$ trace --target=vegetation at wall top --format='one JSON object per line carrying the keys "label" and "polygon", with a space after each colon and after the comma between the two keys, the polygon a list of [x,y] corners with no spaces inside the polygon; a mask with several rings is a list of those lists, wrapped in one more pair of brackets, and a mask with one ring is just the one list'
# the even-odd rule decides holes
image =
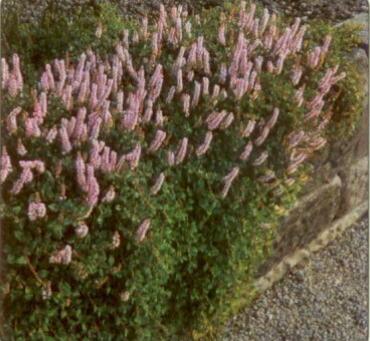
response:
{"label": "vegetation at wall top", "polygon": [[2,306],[6,323],[2,333],[15,340],[169,340],[214,338],[226,319],[254,297],[253,279],[258,268],[269,255],[280,217],[289,210],[310,174],[309,160],[334,139],[351,135],[361,112],[360,76],[347,55],[358,42],[355,26],[333,28],[322,22],[303,26],[299,19],[288,21],[252,4],[226,2],[224,6],[207,10],[192,17],[180,6],[167,9],[162,5],[156,14],[130,21],[122,19],[114,6],[102,1],[94,7],[84,7],[68,17],[47,9],[41,20],[12,27],[6,20],[3,29],[1,132],[2,140],[0,177],[2,201],[0,206],[4,265],[2,276]]}

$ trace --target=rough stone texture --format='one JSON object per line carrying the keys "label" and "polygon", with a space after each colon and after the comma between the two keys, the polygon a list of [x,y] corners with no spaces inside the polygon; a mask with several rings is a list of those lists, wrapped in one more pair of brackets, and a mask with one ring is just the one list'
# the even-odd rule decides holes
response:
{"label": "rough stone texture", "polygon": [[343,181],[343,186],[341,203],[340,212],[345,213],[349,211],[363,202],[368,200],[368,158],[364,157],[358,161],[341,174],[341,177]]}
{"label": "rough stone texture", "polygon": [[320,233],[317,237],[302,248],[297,249],[283,258],[278,264],[273,266],[270,271],[256,280],[254,284],[256,289],[259,293],[263,293],[267,289],[268,289],[278,281],[284,277],[284,275],[305,259],[309,258],[314,253],[322,249],[344,233],[347,229],[361,218],[369,209],[366,201],[339,219],[336,219],[330,226]]}
{"label": "rough stone texture", "polygon": [[[120,10],[123,16],[127,17],[149,15],[154,11],[158,11],[160,3],[162,3],[167,7],[181,4],[190,14],[198,12],[203,8],[210,8],[221,4],[224,0],[110,0],[109,2],[116,5]],[[17,8],[20,21],[27,22],[40,19],[43,10],[49,6],[53,6],[53,8],[60,9],[65,13],[73,12],[77,6],[94,6],[95,4],[104,1],[94,0],[36,0],[28,1],[26,6],[24,6],[24,0],[3,0],[1,3],[1,8],[5,13],[8,9]]]}
{"label": "rough stone texture", "polygon": [[[369,147],[368,134],[368,57],[363,49],[357,49],[352,52],[353,58],[363,76],[363,86],[367,93],[364,105],[364,111],[357,129],[352,138],[347,141],[339,141],[328,146],[313,162],[315,171],[313,179],[305,188],[299,201],[296,206],[282,222],[279,228],[279,235],[274,244],[273,255],[260,269],[258,275],[262,275],[268,272],[273,266],[281,261],[285,256],[306,245],[335,220],[341,217],[368,199],[368,151]],[[354,22],[364,24],[364,28],[368,27],[367,22],[363,22],[367,16],[360,15],[354,19]]]}
{"label": "rough stone texture", "polygon": [[[274,246],[275,254],[261,267],[255,287],[263,294],[250,308],[231,319],[222,340],[227,341],[271,341],[320,340],[331,341],[366,341],[368,333],[368,293],[367,289],[368,223],[366,219],[352,229],[347,227],[368,210],[368,154],[369,150],[368,127],[369,123],[368,110],[368,16],[363,14],[354,18],[353,22],[364,24],[364,30],[360,33],[363,40],[362,48],[355,49],[352,53],[352,57],[363,75],[363,85],[367,93],[364,104],[364,111],[357,130],[351,139],[330,145],[314,162],[315,178],[306,188],[301,199],[281,225],[280,235]],[[328,242],[333,244],[326,247]],[[283,281],[276,283],[283,277]]]}
{"label": "rough stone texture", "polygon": [[368,252],[368,219],[363,219],[360,223],[356,224],[324,249],[302,262],[287,275],[284,279],[268,290],[249,308],[245,310],[231,320],[221,340],[228,341],[366,341],[368,330],[368,292],[367,288],[368,268],[367,262]]}
{"label": "rough stone texture", "polygon": [[369,42],[369,35],[368,18],[369,20],[368,7],[364,12],[357,15],[352,18],[346,20],[338,25],[341,25],[350,22],[350,23],[363,25],[363,28],[360,33],[360,36],[363,42],[368,44]]}
{"label": "rough stone texture", "polygon": [[323,185],[312,192],[303,197],[290,212],[281,225],[279,229],[279,235],[274,244],[274,255],[260,268],[259,275],[263,275],[275,264],[281,261],[285,256],[306,245],[312,240],[326,227],[332,222],[337,213],[341,200],[341,193],[342,181],[337,175],[327,184]]}
{"label": "rough stone texture", "polygon": [[355,14],[363,12],[367,13],[368,9],[368,2],[365,0],[291,0],[259,0],[263,5],[273,11],[283,13],[289,16],[299,16],[305,21],[312,19],[322,19],[326,21],[336,22],[340,22],[351,17]]}

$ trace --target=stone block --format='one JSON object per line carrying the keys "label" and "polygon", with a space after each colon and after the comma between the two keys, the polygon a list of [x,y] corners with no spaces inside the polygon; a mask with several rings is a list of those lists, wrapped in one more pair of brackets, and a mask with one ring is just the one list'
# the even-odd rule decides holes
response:
{"label": "stone block", "polygon": [[280,225],[277,237],[273,246],[273,256],[260,268],[259,275],[266,273],[273,265],[278,263],[287,255],[292,253],[296,250],[303,247],[312,241],[323,230],[332,223],[333,220],[337,215],[341,200],[341,196],[342,182],[339,176],[334,176],[329,183],[324,184],[320,187],[308,194],[302,197],[283,220]]}
{"label": "stone block", "polygon": [[337,215],[341,216],[348,212],[352,209],[356,207],[363,202],[368,200],[368,157],[366,156],[359,160],[354,164],[347,169],[340,172],[340,176],[342,181],[342,194],[340,208]]}

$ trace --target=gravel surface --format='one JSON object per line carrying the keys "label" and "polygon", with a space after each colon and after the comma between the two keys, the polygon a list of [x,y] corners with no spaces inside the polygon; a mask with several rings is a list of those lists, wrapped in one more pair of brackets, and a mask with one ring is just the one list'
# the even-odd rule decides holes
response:
{"label": "gravel surface", "polygon": [[280,12],[290,16],[299,17],[306,21],[310,19],[322,19],[326,21],[330,21],[336,23],[350,18],[362,12],[368,12],[368,0],[291,0],[259,0],[259,2],[272,11],[276,12]]}
{"label": "gravel surface", "polygon": [[[270,10],[276,12],[280,12],[290,16],[296,16],[300,17],[305,21],[314,18],[320,18],[327,21],[338,22],[342,21],[362,12],[368,12],[368,0],[266,0],[255,0],[256,3],[260,3]],[[224,0],[110,0],[110,2],[116,4],[121,9],[123,14],[129,16],[147,14],[158,9],[160,2],[164,3],[168,7],[177,4],[181,4],[191,13],[197,12],[202,8],[207,8],[221,4]],[[1,6],[3,10],[17,6],[22,18],[27,21],[31,18],[38,18],[46,6],[51,3],[67,12],[74,9],[76,5],[89,4],[94,5],[99,0],[31,0],[27,1],[21,0],[3,0]]]}
{"label": "gravel surface", "polygon": [[304,264],[299,265],[290,272],[282,281],[277,283],[256,300],[252,307],[243,311],[232,319],[226,329],[223,341],[348,341],[367,341],[368,325],[368,221],[366,217],[362,220],[347,230],[342,236],[314,255]]}

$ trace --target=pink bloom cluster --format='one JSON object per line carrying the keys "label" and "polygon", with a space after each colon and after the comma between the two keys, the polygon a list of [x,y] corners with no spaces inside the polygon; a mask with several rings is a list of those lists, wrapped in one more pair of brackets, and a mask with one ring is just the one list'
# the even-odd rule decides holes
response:
{"label": "pink bloom cluster", "polygon": [[112,238],[111,249],[115,249],[119,247],[121,243],[121,239],[120,235],[118,231],[115,231]]}
{"label": "pink bloom cluster", "polygon": [[54,264],[63,264],[68,265],[72,260],[72,248],[70,245],[66,245],[63,249],[60,250],[55,252],[50,256],[49,261],[50,263]]}
{"label": "pink bloom cluster", "polygon": [[327,35],[324,40],[323,46],[317,46],[308,54],[307,61],[308,65],[313,69],[317,67],[320,63],[322,63],[329,49],[331,43],[332,37],[329,35]]}
{"label": "pink bloom cluster", "polygon": [[116,197],[116,193],[114,188],[115,187],[111,186],[110,187],[106,193],[105,194],[102,200],[103,203],[108,203],[112,202],[115,198]]}
{"label": "pink bloom cluster", "polygon": [[222,198],[224,198],[226,197],[233,182],[238,175],[240,171],[239,167],[234,167],[223,179],[224,185],[223,189],[221,193]]}
{"label": "pink bloom cluster", "polygon": [[162,171],[157,178],[154,184],[151,189],[151,193],[154,195],[156,195],[160,190],[164,182],[165,178],[165,175]]}
{"label": "pink bloom cluster", "polygon": [[86,223],[82,222],[80,222],[76,228],[75,231],[76,235],[78,238],[82,238],[86,237],[89,231],[88,225]]}
{"label": "pink bloom cluster", "polygon": [[46,214],[46,207],[44,203],[40,202],[31,202],[28,207],[28,216],[30,221],[34,221],[40,218],[43,218]]}
{"label": "pink bloom cluster", "polygon": [[197,149],[196,152],[197,156],[201,156],[205,154],[209,148],[212,140],[213,139],[213,135],[211,131],[208,131],[205,136],[204,141]]}
{"label": "pink bloom cluster", "polygon": [[12,167],[11,160],[7,152],[6,146],[3,146],[2,149],[1,160],[0,179],[0,183],[4,183],[9,174],[11,173],[13,169]]}
{"label": "pink bloom cluster", "polygon": [[34,177],[33,169],[34,170],[40,174],[44,173],[45,169],[45,165],[43,161],[39,160],[29,161],[21,160],[23,161],[19,161],[19,164],[22,169],[22,170],[21,174],[19,178],[14,184],[11,190],[12,195],[13,194],[18,194],[22,189],[24,185],[29,183],[33,181]]}
{"label": "pink bloom cluster", "polygon": [[157,151],[160,148],[164,141],[166,137],[166,132],[165,132],[161,130],[157,130],[155,134],[155,136],[148,149],[148,153],[153,153]]}
{"label": "pink bloom cluster", "polygon": [[[305,121],[315,129],[309,133],[300,128],[290,133],[285,140],[285,147],[289,154],[288,177],[315,151],[327,143],[320,133],[330,121],[330,115],[325,112],[325,99],[333,85],[345,77],[344,73],[338,73],[339,66],[328,69],[320,81],[315,96],[309,99],[305,98],[305,74],[307,68],[319,70],[329,50],[331,37],[325,37],[323,44],[310,51],[304,60],[308,65],[301,65],[302,58],[297,58],[293,67],[289,70],[287,60],[301,53],[306,28],[299,19],[283,30],[278,28],[276,15],[265,10],[259,18],[254,3],[247,9],[246,3],[242,2],[237,17],[238,31],[229,32],[228,18],[222,16],[217,34],[217,43],[231,54],[221,63],[217,62],[207,38],[192,32],[191,20],[181,5],[167,11],[162,4],[153,29],[148,29],[148,18],[144,18],[138,31],[130,32],[126,30],[111,56],[104,59],[89,49],[75,63],[59,58],[45,66],[39,81],[39,91],[34,90],[34,105],[31,113],[22,112],[23,108],[17,106],[6,117],[6,130],[9,135],[17,134],[24,128],[25,136],[17,136],[17,154],[22,157],[28,154],[26,148],[28,140],[37,139],[59,146],[61,157],[68,154],[75,161],[74,178],[82,194],[82,199],[91,209],[100,203],[111,203],[117,195],[113,186],[104,187],[101,178],[108,174],[135,170],[146,157],[156,158],[163,149],[166,153],[168,167],[177,167],[196,156],[204,156],[223,132],[241,128],[238,138],[245,139],[242,150],[238,152],[231,170],[223,179],[222,198],[226,197],[234,181],[243,172],[239,164],[249,162],[263,174],[258,180],[267,183],[276,178],[272,170],[266,170],[269,155],[265,146],[283,113],[273,104],[267,118],[248,117],[248,121],[244,123],[239,104],[244,100],[254,101],[264,89],[261,74],[268,72],[274,77],[287,71],[295,90],[295,105],[305,111]],[[43,161],[12,160],[4,146],[1,157],[0,182],[4,183],[16,168],[20,168],[20,174],[10,191],[18,195],[24,185],[33,181],[35,173],[42,174],[46,169]],[[195,128],[205,129],[202,140],[193,146],[192,136],[184,136],[177,141],[167,123],[175,115],[170,104],[178,104],[189,121],[197,120]],[[11,72],[6,60],[2,58],[2,88],[14,97],[22,91],[23,82],[18,55],[14,55]],[[52,113],[47,112],[49,100],[55,96],[62,101],[70,114],[51,126],[44,123]],[[130,149],[117,150],[105,138],[114,128],[119,134],[134,136]],[[142,42],[151,47],[148,58],[140,62],[134,59],[132,47]],[[71,259],[71,247],[67,245],[64,249],[55,253],[51,262],[67,264]],[[152,195],[159,194],[168,173],[164,169],[155,179],[150,191]],[[145,219],[137,230],[137,241],[143,241],[150,226],[150,219]],[[167,68],[161,57],[168,47],[174,52],[172,65]],[[40,217],[40,204],[32,203],[29,208],[30,220]],[[88,234],[88,226],[82,222],[76,229],[76,235],[81,238]],[[236,101],[234,112],[222,107],[225,98]],[[154,126],[156,130],[152,141],[147,141],[147,126]],[[60,164],[55,166],[57,177],[64,171]],[[287,178],[287,183],[292,184],[292,178]],[[20,167],[12,167],[18,162]]]}
{"label": "pink bloom cluster", "polygon": [[11,97],[17,96],[23,89],[23,77],[21,72],[19,55],[14,54],[12,60],[12,69],[10,70],[9,66],[5,58],[1,58],[2,81],[2,89],[7,91]]}
{"label": "pink bloom cluster", "polygon": [[150,219],[145,219],[140,225],[137,230],[136,234],[136,238],[137,242],[141,242],[144,240],[147,233],[150,227],[151,223]]}
{"label": "pink bloom cluster", "polygon": [[75,164],[77,176],[77,181],[82,191],[86,193],[85,198],[86,203],[91,207],[95,206],[98,202],[100,191],[100,187],[96,177],[95,176],[95,170],[93,164],[86,164],[82,157],[80,153],[79,153],[76,159]]}

